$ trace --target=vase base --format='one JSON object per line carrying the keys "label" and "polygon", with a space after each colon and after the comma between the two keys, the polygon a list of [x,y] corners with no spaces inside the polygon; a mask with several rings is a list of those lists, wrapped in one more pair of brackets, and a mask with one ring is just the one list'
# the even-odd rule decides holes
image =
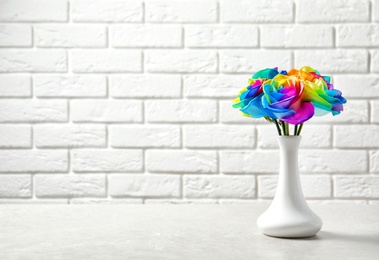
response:
{"label": "vase base", "polygon": [[295,217],[287,214],[283,214],[281,218],[275,217],[279,215],[277,213],[275,216],[267,214],[271,211],[265,213],[258,219],[257,224],[259,228],[265,235],[273,237],[284,238],[303,238],[315,236],[322,228],[322,221],[316,214],[309,212],[306,214]]}
{"label": "vase base", "polygon": [[321,227],[320,228],[316,228],[312,230],[308,230],[300,232],[289,230],[274,230],[266,231],[261,229],[262,233],[266,235],[271,237],[284,238],[307,238],[315,236],[319,231],[320,231]]}
{"label": "vase base", "polygon": [[317,233],[313,235],[307,236],[275,236],[263,233],[265,235],[269,237],[277,238],[288,239],[298,239],[311,238],[316,236],[317,234]]}

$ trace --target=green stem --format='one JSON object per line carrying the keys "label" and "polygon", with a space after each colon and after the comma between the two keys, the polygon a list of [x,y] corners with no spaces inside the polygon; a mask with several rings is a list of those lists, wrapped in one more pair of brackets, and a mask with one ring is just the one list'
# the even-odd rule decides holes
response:
{"label": "green stem", "polygon": [[285,122],[282,122],[283,132],[284,130],[284,135],[287,135],[286,124]]}
{"label": "green stem", "polygon": [[288,136],[289,134],[288,127],[288,123],[281,121],[282,126],[283,130],[283,134]]}
{"label": "green stem", "polygon": [[286,131],[285,133],[285,126],[283,121],[279,121],[283,131],[283,135],[285,135]]}
{"label": "green stem", "polygon": [[289,124],[288,123],[284,123],[286,124],[286,135],[289,135]]}
{"label": "green stem", "polygon": [[282,124],[283,124],[284,131],[284,135],[288,135],[287,130],[287,125],[284,121]]}
{"label": "green stem", "polygon": [[297,123],[294,128],[294,135],[297,135],[298,127]]}
{"label": "green stem", "polygon": [[276,119],[274,119],[274,122],[276,126],[279,136],[283,135],[282,134],[278,123]]}
{"label": "green stem", "polygon": [[303,127],[303,123],[301,123],[299,129],[297,133],[297,135],[300,135],[301,131]]}

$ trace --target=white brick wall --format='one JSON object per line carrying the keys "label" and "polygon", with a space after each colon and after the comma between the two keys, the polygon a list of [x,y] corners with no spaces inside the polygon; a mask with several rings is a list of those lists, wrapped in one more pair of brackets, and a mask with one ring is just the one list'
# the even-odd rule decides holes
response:
{"label": "white brick wall", "polygon": [[185,45],[189,47],[202,47],[206,48],[211,47],[254,47],[258,46],[258,27],[253,26],[249,25],[215,25],[209,26],[199,25],[190,25],[185,27]]}
{"label": "white brick wall", "polygon": [[32,1],[28,0],[2,0],[1,2],[0,21],[5,22],[63,22],[68,21],[68,4],[66,0],[36,0]]}
{"label": "white brick wall", "polygon": [[60,25],[38,25],[34,26],[34,30],[35,44],[38,47],[105,47],[107,42],[106,37],[106,27],[102,26],[74,25],[75,26],[62,24]]}
{"label": "white brick wall", "polygon": [[267,67],[289,68],[311,65],[325,74],[331,74],[335,85],[348,99],[344,112],[337,117],[327,116],[313,119],[303,127],[299,166],[304,193],[308,199],[323,203],[333,200],[351,203],[379,203],[379,50],[379,0],[272,0],[21,0],[0,0],[0,203],[229,203],[271,199],[275,191],[279,166],[279,157],[275,128],[264,120],[254,120],[241,116],[231,105],[231,101],[255,71]]}
{"label": "white brick wall", "polygon": [[25,72],[67,72],[67,52],[64,50],[54,50],[30,49],[26,50],[22,49],[1,49],[0,56],[1,63],[0,66],[0,72],[4,73]]}
{"label": "white brick wall", "polygon": [[146,22],[162,23],[205,23],[216,22],[218,14],[217,11],[217,1],[213,0],[209,0],[205,1],[201,0],[183,0],[179,1],[173,0],[144,0],[145,8],[145,18]]}
{"label": "white brick wall", "polygon": [[[329,25],[295,25],[290,27],[287,25],[265,25],[261,27],[261,47],[288,47],[308,47],[313,48],[332,47],[334,43],[333,42],[333,27]],[[296,37],[292,36],[296,35]]]}
{"label": "white brick wall", "polygon": [[110,27],[111,33],[110,37],[112,46],[117,47],[163,47],[181,47],[182,43],[182,29],[180,25],[159,25],[147,24],[145,25],[115,25]]}
{"label": "white brick wall", "polygon": [[53,97],[105,97],[107,90],[106,83],[107,85],[107,80],[105,76],[91,75],[66,76],[54,75],[53,76],[47,75],[38,75],[34,77],[34,95],[37,97]]}
{"label": "white brick wall", "polygon": [[71,6],[70,13],[72,17],[72,21],[77,22],[141,22],[143,15],[143,10],[142,1],[134,0],[98,0],[94,1],[90,0],[73,0],[69,2]]}
{"label": "white brick wall", "polygon": [[292,55],[290,51],[274,50],[265,50],[248,49],[244,50],[219,50],[220,64],[220,71],[224,73],[248,73],[252,71],[256,71],[264,68],[272,66],[271,64],[276,64],[276,66],[283,68],[291,68],[292,64]]}
{"label": "white brick wall", "polygon": [[21,75],[0,75],[0,96],[3,97],[30,97],[31,95],[31,79],[29,76]]}
{"label": "white brick wall", "polygon": [[32,44],[32,27],[29,25],[16,25],[12,24],[10,25],[6,24],[2,24],[1,26],[0,24],[0,46],[5,47],[24,47],[31,46]]}
{"label": "white brick wall", "polygon": [[213,51],[203,50],[173,50],[145,50],[146,67],[146,71],[152,73],[188,73],[215,73],[217,70],[217,52],[212,50]]}
{"label": "white brick wall", "polygon": [[73,72],[85,73],[108,72],[141,72],[141,52],[134,50],[118,50],[98,49],[96,50],[75,50],[71,52],[71,66]]}

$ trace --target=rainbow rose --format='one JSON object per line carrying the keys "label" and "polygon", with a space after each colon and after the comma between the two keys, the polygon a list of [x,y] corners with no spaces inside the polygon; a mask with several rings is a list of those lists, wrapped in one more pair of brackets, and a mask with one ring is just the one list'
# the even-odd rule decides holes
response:
{"label": "rainbow rose", "polygon": [[[279,125],[283,126],[284,134],[288,133],[288,124],[295,125],[295,134],[300,134],[302,124],[314,116],[320,116],[330,113],[336,115],[343,111],[343,104],[346,103],[346,99],[342,97],[342,93],[334,88],[330,81],[330,77],[321,75],[318,71],[306,66],[299,70],[295,69],[291,69],[288,73],[285,71],[278,72],[278,68],[261,70],[253,75],[248,81],[249,85],[241,90],[239,94],[233,102],[233,108],[239,108],[243,115],[254,118],[259,118],[264,117],[271,122],[276,123],[279,132]],[[300,129],[297,133],[297,125],[301,125]]]}
{"label": "rainbow rose", "polygon": [[262,90],[263,85],[266,81],[275,77],[279,73],[276,67],[275,69],[268,69],[262,70],[253,75],[251,79],[248,80],[249,85],[240,91],[239,95],[233,102],[233,108],[239,108],[243,115],[250,117],[258,118],[262,117],[266,117],[268,116],[261,103],[261,99],[263,95],[263,88]]}

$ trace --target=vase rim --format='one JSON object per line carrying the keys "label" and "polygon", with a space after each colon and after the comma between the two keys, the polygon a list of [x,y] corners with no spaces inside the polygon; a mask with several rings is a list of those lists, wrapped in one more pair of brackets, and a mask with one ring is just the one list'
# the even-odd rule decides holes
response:
{"label": "vase rim", "polygon": [[299,136],[295,135],[297,136],[293,135],[290,135],[286,136],[288,135],[283,136],[285,135],[281,135],[277,137],[280,138],[284,138],[282,139],[287,138],[300,138],[303,136],[301,135],[297,135]]}

